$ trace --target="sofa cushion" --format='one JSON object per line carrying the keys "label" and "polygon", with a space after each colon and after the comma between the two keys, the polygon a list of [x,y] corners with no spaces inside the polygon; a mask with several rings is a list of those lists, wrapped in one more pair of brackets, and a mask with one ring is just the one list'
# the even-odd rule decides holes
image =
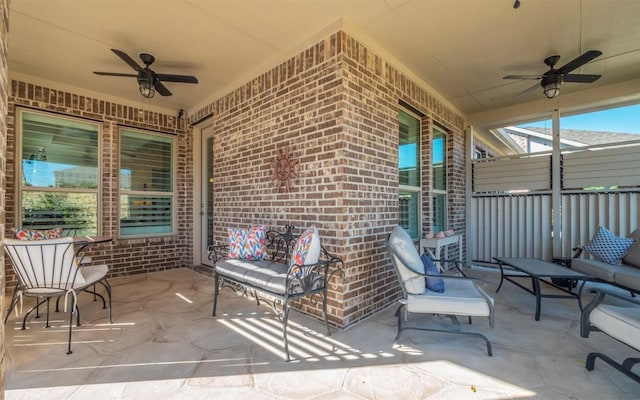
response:
{"label": "sofa cushion", "polygon": [[632,289],[640,291],[640,269],[635,267],[629,266],[623,264],[618,267],[621,267],[614,272],[614,277],[613,282],[619,285]]}
{"label": "sofa cushion", "polygon": [[621,269],[621,265],[613,265],[600,261],[589,259],[576,258],[572,260],[571,267],[573,270],[594,276],[602,280],[613,282],[615,272]]}
{"label": "sofa cushion", "polygon": [[629,248],[633,242],[629,239],[618,237],[604,227],[598,226],[596,233],[589,243],[585,248],[592,256],[601,261],[611,264],[619,264],[622,257]]}
{"label": "sofa cushion", "polygon": [[640,238],[640,228],[636,229],[627,236],[628,239],[635,240],[639,240]]}
{"label": "sofa cushion", "polygon": [[625,254],[622,259],[623,263],[640,269],[640,240],[636,240],[630,247]]}

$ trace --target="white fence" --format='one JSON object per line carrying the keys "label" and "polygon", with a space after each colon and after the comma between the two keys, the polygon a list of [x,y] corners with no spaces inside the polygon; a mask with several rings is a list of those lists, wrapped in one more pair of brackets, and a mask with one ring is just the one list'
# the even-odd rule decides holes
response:
{"label": "white fence", "polygon": [[[551,154],[483,160],[475,160],[473,164],[473,193],[470,207],[469,232],[467,239],[467,248],[473,262],[494,262],[493,257],[532,257],[550,260],[554,257],[571,257],[573,247],[586,244],[600,225],[623,237],[640,226],[640,171],[639,142],[606,149],[592,147],[587,148],[563,150],[562,156],[560,203],[560,227],[552,227],[553,207]],[[553,244],[554,232],[560,236],[560,245],[554,255]]]}

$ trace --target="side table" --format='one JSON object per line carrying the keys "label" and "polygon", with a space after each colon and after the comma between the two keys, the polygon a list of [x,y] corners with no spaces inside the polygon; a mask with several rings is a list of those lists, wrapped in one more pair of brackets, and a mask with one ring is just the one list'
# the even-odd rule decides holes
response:
{"label": "side table", "polygon": [[[425,249],[433,259],[441,259],[441,250],[444,246],[444,258],[447,259],[447,248],[449,245],[457,243],[459,252],[459,258],[462,254],[462,234],[457,234],[455,235],[447,236],[443,238],[435,238],[428,239],[424,238],[420,240],[420,254],[424,254]],[[436,262],[437,267],[442,270],[441,262]],[[432,248],[436,252],[430,252]]]}

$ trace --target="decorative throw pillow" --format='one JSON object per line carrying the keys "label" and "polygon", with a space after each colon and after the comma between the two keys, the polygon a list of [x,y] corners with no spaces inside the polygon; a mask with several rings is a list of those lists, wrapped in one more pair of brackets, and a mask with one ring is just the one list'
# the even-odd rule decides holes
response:
{"label": "decorative throw pillow", "polygon": [[16,239],[23,240],[32,240],[53,239],[62,238],[62,230],[63,229],[60,227],[44,230],[37,230],[25,228],[15,228],[15,235]]}
{"label": "decorative throw pillow", "polygon": [[266,232],[268,228],[267,226],[259,226],[248,229],[238,228],[232,227],[228,228],[229,250],[227,257],[231,259],[256,260],[260,260],[264,258],[266,251]]}
{"label": "decorative throw pillow", "polygon": [[320,252],[320,239],[319,234],[315,226],[311,226],[300,236],[292,251],[291,255],[290,266],[297,265],[308,265],[318,263]]}
{"label": "decorative throw pillow", "polygon": [[627,251],[633,242],[628,239],[616,236],[611,232],[605,228],[598,226],[596,233],[588,245],[584,246],[586,250],[597,259],[606,263],[614,265],[619,264],[623,256]]}
{"label": "decorative throw pillow", "polygon": [[[426,288],[434,292],[443,293],[445,289],[444,280],[441,278],[430,277],[426,277]],[[431,258],[424,252],[421,256],[422,261],[425,269],[425,273],[431,275],[440,275],[440,271]]]}
{"label": "decorative throw pillow", "polygon": [[640,268],[640,240],[636,240],[629,248],[624,256],[623,255],[622,262],[625,264],[636,267],[636,268]]}

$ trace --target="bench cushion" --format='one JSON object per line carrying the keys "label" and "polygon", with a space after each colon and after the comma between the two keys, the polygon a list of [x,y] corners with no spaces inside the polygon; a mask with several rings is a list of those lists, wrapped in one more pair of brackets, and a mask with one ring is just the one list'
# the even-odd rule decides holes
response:
{"label": "bench cushion", "polygon": [[[244,283],[280,296],[285,296],[286,290],[287,266],[277,262],[266,260],[249,260],[227,259],[218,261],[215,266],[216,272],[221,275],[240,283]],[[312,274],[311,279],[311,290],[316,290],[323,287],[323,277],[316,274]],[[290,284],[291,289],[288,294],[293,295],[305,292],[299,280],[295,279]]]}

